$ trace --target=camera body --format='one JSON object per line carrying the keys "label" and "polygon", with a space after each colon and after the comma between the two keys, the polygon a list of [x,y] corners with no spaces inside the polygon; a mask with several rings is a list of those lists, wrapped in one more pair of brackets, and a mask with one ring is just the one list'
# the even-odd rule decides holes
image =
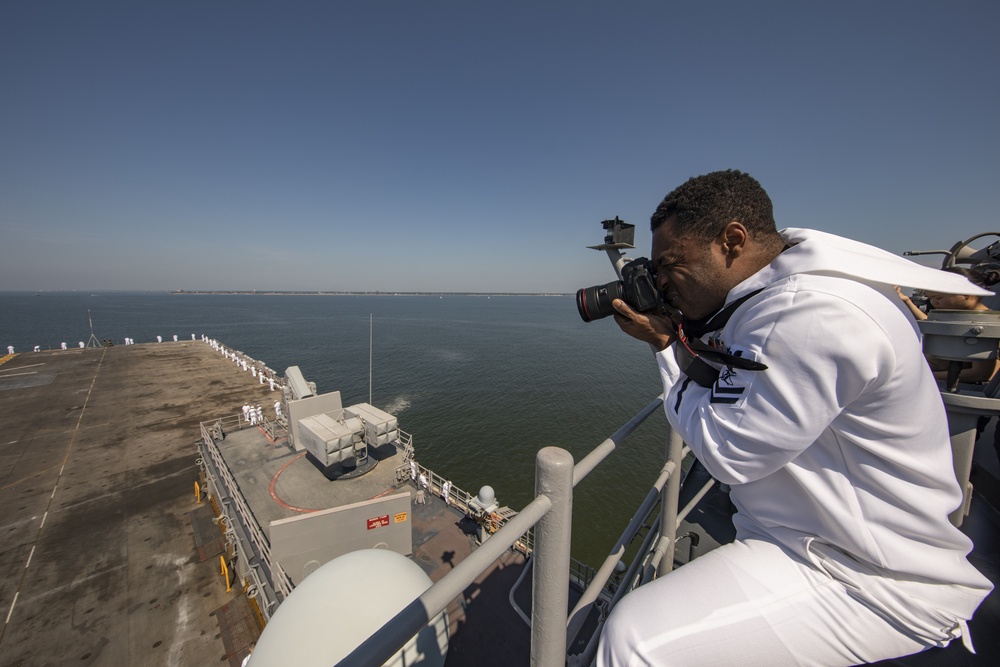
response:
{"label": "camera body", "polygon": [[587,322],[613,315],[615,311],[612,305],[613,299],[620,298],[634,310],[638,312],[657,310],[662,302],[661,292],[657,289],[655,271],[649,259],[639,258],[624,264],[621,268],[621,280],[578,290],[576,297],[578,310],[582,319]]}

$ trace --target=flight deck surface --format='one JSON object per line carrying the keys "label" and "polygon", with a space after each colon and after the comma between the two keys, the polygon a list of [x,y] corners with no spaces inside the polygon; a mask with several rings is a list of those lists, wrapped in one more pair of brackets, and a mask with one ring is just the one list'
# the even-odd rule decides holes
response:
{"label": "flight deck surface", "polygon": [[204,343],[195,341],[18,354],[0,367],[0,504],[4,508],[0,536],[0,603],[6,622],[0,629],[0,665],[132,665],[225,663],[226,651],[212,613],[231,599],[217,574],[218,561],[198,561],[187,514],[197,508],[192,486],[198,475],[194,445],[200,419],[231,413],[247,400],[267,401],[268,388],[251,385],[240,371],[219,359]]}
{"label": "flight deck surface", "polygon": [[[0,665],[239,665],[256,633],[240,586],[228,592],[219,572],[220,538],[213,538],[208,504],[195,501],[194,484],[199,478],[196,446],[201,422],[236,415],[244,403],[271,405],[278,396],[200,340],[19,354],[0,365],[0,619]],[[288,508],[315,509],[337,505],[342,482],[327,482],[305,457],[253,427],[228,434],[223,446],[227,460],[267,527],[270,521],[299,513]],[[448,607],[452,631],[462,630],[453,640],[449,664],[506,665],[513,654],[527,659],[529,630],[510,607],[507,596],[525,561],[510,551]],[[470,552],[474,545],[461,526],[462,515],[433,495],[424,504],[413,504],[414,558],[435,582]],[[394,488],[395,463],[382,460],[374,471],[352,482],[353,492],[368,498],[389,491],[417,493],[409,479]],[[487,640],[503,637],[503,653]]]}

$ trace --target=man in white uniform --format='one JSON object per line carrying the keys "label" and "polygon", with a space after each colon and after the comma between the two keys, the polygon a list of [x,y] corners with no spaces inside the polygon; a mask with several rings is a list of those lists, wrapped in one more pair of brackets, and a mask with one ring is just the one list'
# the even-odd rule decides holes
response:
{"label": "man in white uniform", "polygon": [[848,665],[907,655],[962,637],[969,644],[966,623],[992,586],[966,559],[972,542],[947,520],[962,498],[954,473],[946,418],[939,391],[922,354],[918,328],[894,294],[893,284],[957,293],[970,292],[970,283],[867,246],[821,232],[798,229],[776,230],[770,200],[757,181],[735,170],[693,178],[667,196],[652,217],[652,265],[670,316],[635,312],[619,299],[613,303],[621,329],[654,347],[664,385],[666,416],[708,471],[731,490],[737,539],[624,596],[604,627],[598,665]]}

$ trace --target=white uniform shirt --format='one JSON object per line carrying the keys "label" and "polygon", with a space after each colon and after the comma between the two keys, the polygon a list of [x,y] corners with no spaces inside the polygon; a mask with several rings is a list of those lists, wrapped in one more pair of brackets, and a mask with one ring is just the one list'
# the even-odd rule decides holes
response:
{"label": "white uniform shirt", "polygon": [[[947,520],[962,498],[954,473],[947,422],[940,392],[923,357],[918,330],[891,284],[920,287],[941,278],[932,289],[970,293],[968,280],[956,284],[952,274],[925,268],[892,256],[882,267],[866,253],[853,253],[853,242],[808,230],[784,230],[783,235],[795,245],[729,293],[728,302],[762,288],[737,310],[722,330],[703,337],[769,366],[766,371],[723,370],[713,388],[703,388],[680,372],[672,347],[658,354],[668,418],[714,478],[731,486],[738,539],[758,537],[777,543],[822,568],[827,544],[850,555],[883,576],[898,581],[955,584],[973,590],[933,587],[905,592],[967,618],[992,586],[966,559],[972,542]],[[850,277],[852,271],[869,276],[874,266],[876,281]],[[893,281],[893,260],[918,268],[901,265]]]}

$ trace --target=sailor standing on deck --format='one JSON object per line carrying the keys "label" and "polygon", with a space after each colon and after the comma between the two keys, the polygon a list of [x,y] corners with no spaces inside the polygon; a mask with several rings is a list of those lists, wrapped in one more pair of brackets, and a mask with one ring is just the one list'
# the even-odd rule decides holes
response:
{"label": "sailor standing on deck", "polygon": [[621,299],[613,302],[620,328],[654,347],[665,389],[664,407],[669,421],[708,471],[731,490],[737,539],[626,595],[613,610],[602,633],[598,665],[794,664],[847,665],[908,655],[961,637],[969,647],[966,622],[993,586],[966,560],[972,542],[947,519],[963,500],[953,469],[947,421],[938,388],[923,357],[918,327],[894,293],[893,284],[955,294],[978,290],[960,276],[920,266],[877,249],[825,233],[802,229],[775,230],[771,201],[756,180],[735,170],[694,177],[667,196],[652,217],[652,263],[664,301],[684,316],[634,312]]}
{"label": "sailor standing on deck", "polygon": [[263,423],[264,421],[263,413],[261,405],[257,405],[256,408],[256,418],[258,423]]}
{"label": "sailor standing on deck", "polygon": [[13,355],[14,353],[14,348],[12,345],[8,345],[7,348],[8,353],[9,355]]}
{"label": "sailor standing on deck", "polygon": [[276,418],[280,419],[282,415],[281,410],[281,402],[282,401],[278,400],[274,402],[274,408],[276,416]]}

